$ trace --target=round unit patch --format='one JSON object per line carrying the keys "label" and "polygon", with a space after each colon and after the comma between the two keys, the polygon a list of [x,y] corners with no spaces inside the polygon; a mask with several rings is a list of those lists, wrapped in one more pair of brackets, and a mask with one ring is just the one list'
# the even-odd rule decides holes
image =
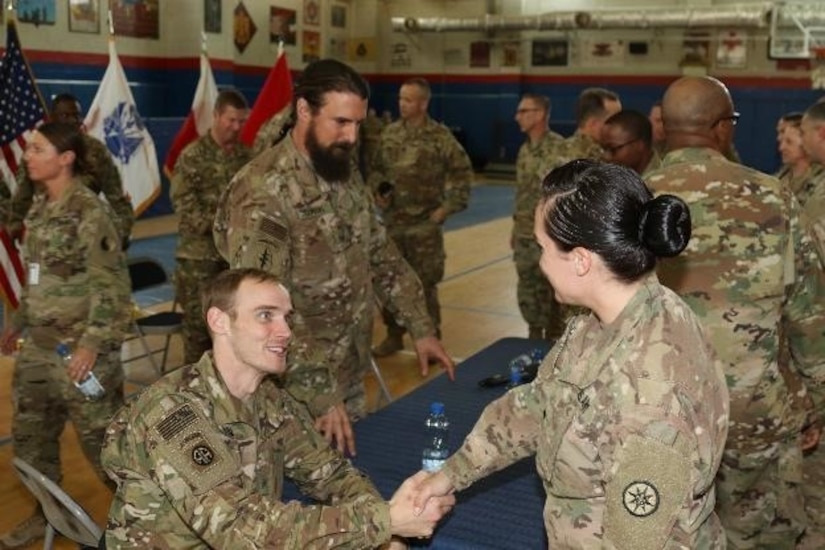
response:
{"label": "round unit patch", "polygon": [[208,446],[204,445],[200,445],[195,447],[192,451],[192,460],[197,464],[201,466],[208,466],[213,462],[214,458],[214,453]]}
{"label": "round unit patch", "polygon": [[654,513],[659,507],[659,494],[656,488],[650,482],[644,481],[633,481],[624,489],[623,496],[623,504],[626,510],[632,515],[638,517],[647,517]]}

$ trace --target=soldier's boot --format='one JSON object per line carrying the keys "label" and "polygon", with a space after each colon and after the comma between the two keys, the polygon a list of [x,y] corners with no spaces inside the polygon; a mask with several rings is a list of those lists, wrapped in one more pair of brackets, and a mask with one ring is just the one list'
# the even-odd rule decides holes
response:
{"label": "soldier's boot", "polygon": [[544,331],[543,327],[539,326],[534,326],[530,325],[528,329],[528,338],[531,339],[542,340],[544,337]]}
{"label": "soldier's boot", "polygon": [[30,517],[19,524],[10,531],[0,536],[0,550],[4,550],[17,549],[27,547],[39,540],[45,537],[46,525],[46,520],[39,505]]}
{"label": "soldier's boot", "polygon": [[404,331],[388,330],[387,337],[377,346],[373,348],[372,352],[375,357],[386,357],[404,349],[403,338]]}

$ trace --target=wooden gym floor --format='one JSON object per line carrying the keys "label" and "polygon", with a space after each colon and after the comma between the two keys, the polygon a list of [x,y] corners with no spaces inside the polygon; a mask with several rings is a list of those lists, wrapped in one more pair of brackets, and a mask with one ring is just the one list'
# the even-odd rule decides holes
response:
{"label": "wooden gym floor", "polygon": [[[509,239],[512,222],[509,216],[446,233],[447,265],[445,279],[439,287],[442,309],[442,330],[445,347],[457,362],[480,350],[500,338],[510,336],[526,336],[526,326],[519,313],[516,300],[516,275],[510,252]],[[0,533],[5,533],[29,515],[35,502],[18,480],[11,467],[12,445],[7,441],[10,434],[11,400],[10,389],[14,358],[0,356]],[[62,437],[61,444],[65,490],[83,506],[100,525],[104,525],[111,494],[97,478],[81,453],[74,431],[69,424]],[[415,355],[407,338],[405,351],[379,361],[382,374],[394,397],[402,396],[441,372],[439,368],[432,369],[426,380],[420,376]],[[154,371],[145,359],[125,364],[128,394],[155,380]],[[176,220],[172,216],[141,221],[136,224],[135,239],[176,232]],[[371,374],[366,379],[369,402],[374,409],[379,403],[378,386]],[[179,365],[181,361],[180,339],[174,336],[169,365]],[[374,341],[379,342],[385,335],[379,316],[375,318]],[[54,548],[73,549],[78,546],[59,536]],[[132,343],[126,343],[123,358],[138,354]],[[40,540],[32,549],[43,547]],[[459,369],[458,376],[468,376]]]}

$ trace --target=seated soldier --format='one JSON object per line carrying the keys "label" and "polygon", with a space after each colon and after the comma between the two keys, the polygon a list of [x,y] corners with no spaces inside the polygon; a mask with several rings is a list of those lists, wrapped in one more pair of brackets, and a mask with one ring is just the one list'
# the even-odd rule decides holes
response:
{"label": "seated soldier", "polygon": [[[248,547],[253,548],[368,548],[390,543],[392,536],[429,536],[436,521],[452,508],[453,496],[435,503],[419,516],[414,515],[411,495],[420,480],[420,474],[406,480],[388,503],[383,500],[372,484],[318,434],[306,409],[278,387],[275,377],[284,373],[291,334],[287,321],[293,308],[287,291],[273,275],[253,268],[221,272],[204,291],[203,310],[213,341],[213,350],[204,354],[198,363],[181,368],[160,379],[117,415],[108,432],[101,458],[108,475],[119,484],[107,524],[106,545],[110,548]],[[284,476],[294,481],[301,491],[319,501],[317,505],[281,501]],[[403,542],[395,539],[390,545],[403,546]]]}

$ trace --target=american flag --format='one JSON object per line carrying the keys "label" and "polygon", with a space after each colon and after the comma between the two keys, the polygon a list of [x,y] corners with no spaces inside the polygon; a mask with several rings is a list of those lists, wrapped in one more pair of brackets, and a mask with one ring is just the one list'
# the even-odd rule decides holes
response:
{"label": "american flag", "polygon": [[[28,133],[43,121],[46,115],[42,99],[29,67],[23,55],[16,27],[13,21],[9,21],[7,29],[7,40],[5,53],[0,60],[0,146],[2,153],[0,160],[0,172],[4,183],[12,195],[16,186],[16,175],[25,146]],[[18,306],[24,280],[23,267],[13,241],[6,233],[5,228],[0,227],[0,288],[10,306],[14,308]]]}

